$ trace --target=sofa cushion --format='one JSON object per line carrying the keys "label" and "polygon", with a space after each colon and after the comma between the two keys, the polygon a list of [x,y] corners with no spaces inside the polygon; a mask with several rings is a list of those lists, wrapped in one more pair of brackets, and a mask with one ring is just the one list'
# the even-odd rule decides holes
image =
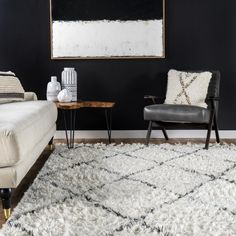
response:
{"label": "sofa cushion", "polygon": [[184,105],[175,105],[159,104],[155,104],[157,105],[152,105],[144,107],[144,119],[147,120],[155,121],[170,122],[192,123],[208,123],[210,118],[210,111],[207,109],[196,106]]}
{"label": "sofa cushion", "polygon": [[55,124],[57,117],[57,109],[54,103],[46,101],[28,101],[26,102],[1,104],[0,107],[0,167],[4,167],[14,165],[28,158],[29,154],[40,141]]}

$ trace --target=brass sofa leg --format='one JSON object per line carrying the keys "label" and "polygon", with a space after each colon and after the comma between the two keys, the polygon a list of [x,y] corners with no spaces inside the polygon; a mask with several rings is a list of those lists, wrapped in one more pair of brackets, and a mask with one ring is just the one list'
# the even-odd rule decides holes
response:
{"label": "brass sofa leg", "polygon": [[52,137],[48,144],[49,145],[49,149],[52,151],[54,149],[53,140],[54,137]]}
{"label": "brass sofa leg", "polygon": [[7,209],[3,209],[4,216],[5,220],[8,220],[10,218],[11,214],[11,208]]}
{"label": "brass sofa leg", "polygon": [[2,204],[4,216],[5,220],[6,220],[10,217],[11,213],[11,189],[0,189],[0,197],[2,201]]}

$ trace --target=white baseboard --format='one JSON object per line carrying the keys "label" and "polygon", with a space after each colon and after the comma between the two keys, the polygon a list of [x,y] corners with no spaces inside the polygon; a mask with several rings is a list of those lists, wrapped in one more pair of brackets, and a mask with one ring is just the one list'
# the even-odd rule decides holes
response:
{"label": "white baseboard", "polygon": [[[204,130],[168,130],[168,136],[171,138],[206,138],[206,131]],[[145,138],[146,136],[146,130],[113,130],[112,133],[112,138],[118,139],[141,138]],[[75,131],[75,138],[78,139],[100,139],[107,138],[107,131],[105,130],[91,131],[93,130],[85,131],[86,130],[78,131],[79,130]],[[236,139],[236,130],[221,130],[220,133],[220,138],[227,139]],[[164,138],[162,132],[158,130],[154,130],[151,137],[154,138]],[[65,132],[62,130],[57,130],[56,133],[55,138],[58,139],[64,139],[65,137]],[[211,138],[215,138],[215,135],[213,131]]]}

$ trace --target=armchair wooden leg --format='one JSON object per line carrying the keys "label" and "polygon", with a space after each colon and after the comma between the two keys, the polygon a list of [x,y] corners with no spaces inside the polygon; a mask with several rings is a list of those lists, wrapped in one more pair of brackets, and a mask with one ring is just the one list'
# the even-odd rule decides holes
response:
{"label": "armchair wooden leg", "polygon": [[209,146],[210,138],[213,124],[214,118],[214,112],[212,112],[210,118],[210,120],[208,126],[207,136],[205,145],[205,149],[208,150]]}
{"label": "armchair wooden leg", "polygon": [[0,197],[2,201],[2,202],[4,217],[6,220],[10,217],[11,213],[11,189],[0,189]]}
{"label": "armchair wooden leg", "polygon": [[214,116],[214,126],[216,138],[217,143],[220,143],[220,139],[219,134],[218,125],[216,116]]}
{"label": "armchair wooden leg", "polygon": [[148,147],[149,143],[152,129],[152,121],[149,121],[148,129],[146,137],[146,144]]}
{"label": "armchair wooden leg", "polygon": [[167,142],[169,139],[169,138],[167,134],[166,129],[163,127],[161,127],[161,129],[166,140]]}

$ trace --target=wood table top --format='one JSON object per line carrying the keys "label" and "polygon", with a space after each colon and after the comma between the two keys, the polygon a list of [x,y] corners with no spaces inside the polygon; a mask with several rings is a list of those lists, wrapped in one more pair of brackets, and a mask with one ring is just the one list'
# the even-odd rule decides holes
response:
{"label": "wood table top", "polygon": [[94,101],[80,101],[76,102],[71,102],[67,103],[59,102],[55,102],[56,106],[60,109],[69,110],[83,108],[113,108],[115,104],[114,102],[110,102]]}

